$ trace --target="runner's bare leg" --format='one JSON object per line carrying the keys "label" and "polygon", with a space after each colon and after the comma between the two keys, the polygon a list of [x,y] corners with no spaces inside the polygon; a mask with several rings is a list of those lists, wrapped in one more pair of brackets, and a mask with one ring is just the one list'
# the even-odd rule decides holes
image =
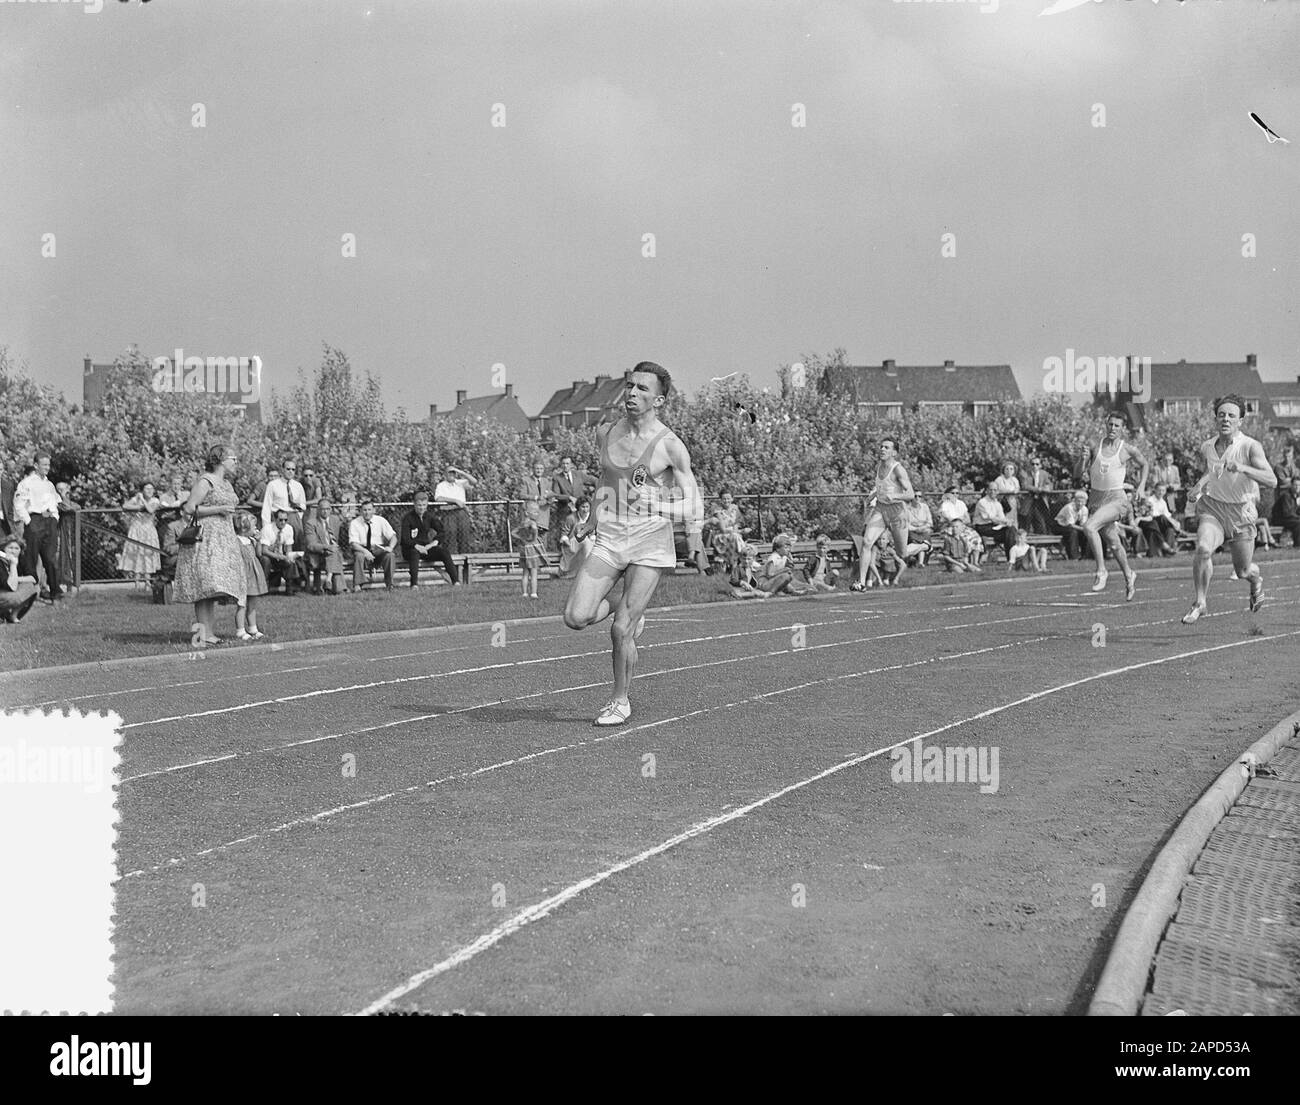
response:
{"label": "runner's bare leg", "polygon": [[632,563],[626,570],[624,578],[624,592],[616,607],[611,633],[613,646],[614,702],[627,702],[638,658],[635,636],[638,623],[645,612],[658,584],[662,569]]}

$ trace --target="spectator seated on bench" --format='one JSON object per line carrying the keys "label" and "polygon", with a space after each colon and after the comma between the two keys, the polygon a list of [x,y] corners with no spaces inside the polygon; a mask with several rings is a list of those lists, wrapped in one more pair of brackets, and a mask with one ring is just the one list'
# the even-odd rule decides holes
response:
{"label": "spectator seated on bench", "polygon": [[995,544],[1002,548],[1004,554],[1009,559],[1010,548],[1015,544],[1016,529],[1009,522],[1000,501],[994,484],[990,483],[986,488],[984,496],[977,502],[972,519],[972,526],[981,537],[991,538]]}
{"label": "spectator seated on bench", "polygon": [[1088,516],[1087,491],[1077,490],[1056,515],[1054,520],[1057,535],[1061,537],[1067,559],[1072,560],[1080,559],[1080,547],[1088,548],[1083,526]]}

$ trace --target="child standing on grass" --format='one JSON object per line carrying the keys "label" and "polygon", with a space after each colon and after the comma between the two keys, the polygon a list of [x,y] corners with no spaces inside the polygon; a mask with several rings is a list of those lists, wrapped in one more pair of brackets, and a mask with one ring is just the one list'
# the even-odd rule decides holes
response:
{"label": "child standing on grass", "polygon": [[546,552],[539,533],[539,508],[537,502],[528,502],[525,507],[525,519],[515,534],[515,538],[521,543],[520,566],[523,571],[522,592],[524,596],[533,599],[538,599],[538,584],[541,568],[549,562]]}
{"label": "child standing on grass", "polygon": [[246,512],[240,512],[235,519],[235,527],[244,569],[246,584],[246,599],[238,604],[236,609],[237,639],[244,641],[259,639],[266,635],[257,628],[256,609],[258,597],[267,594],[269,590],[265,573],[254,549],[254,542],[257,532],[253,516]]}

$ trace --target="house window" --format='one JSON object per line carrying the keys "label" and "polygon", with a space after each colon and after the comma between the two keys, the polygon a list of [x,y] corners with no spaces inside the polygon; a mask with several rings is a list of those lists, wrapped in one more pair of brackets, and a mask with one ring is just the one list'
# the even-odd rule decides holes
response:
{"label": "house window", "polygon": [[1245,402],[1246,407],[1245,414],[1249,416],[1258,414],[1260,409],[1260,403],[1258,399],[1252,399],[1248,398]]}
{"label": "house window", "polygon": [[1274,408],[1275,412],[1278,417],[1300,417],[1300,399],[1286,399],[1284,400],[1274,400]]}
{"label": "house window", "polygon": [[1163,400],[1163,412],[1168,413],[1198,413],[1201,409],[1203,401],[1199,398],[1181,398],[1175,399],[1171,398]]}
{"label": "house window", "polygon": [[960,401],[922,401],[919,405],[922,409],[943,414],[961,414],[964,410],[964,403]]}
{"label": "house window", "polygon": [[859,402],[858,407],[861,412],[866,414],[884,418],[901,419],[902,415],[902,402],[892,403],[881,403]]}
{"label": "house window", "polygon": [[977,401],[973,403],[973,413],[975,417],[979,417],[988,413],[997,405],[994,401]]}

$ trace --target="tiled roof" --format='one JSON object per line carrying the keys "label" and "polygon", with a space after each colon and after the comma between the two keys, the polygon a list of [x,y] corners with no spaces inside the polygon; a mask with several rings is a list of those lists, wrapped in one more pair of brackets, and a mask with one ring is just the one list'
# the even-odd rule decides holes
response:
{"label": "tiled roof", "polygon": [[1005,365],[893,366],[893,374],[887,365],[834,367],[827,370],[823,386],[832,391],[851,394],[857,403],[901,403],[907,408],[923,402],[961,402],[1014,401],[1022,397],[1010,365]]}
{"label": "tiled roof", "polygon": [[451,410],[434,412],[431,419],[448,418],[463,418],[475,416],[481,416],[495,419],[522,431],[527,431],[529,424],[528,418],[513,395],[498,394],[488,396],[468,398]]}

